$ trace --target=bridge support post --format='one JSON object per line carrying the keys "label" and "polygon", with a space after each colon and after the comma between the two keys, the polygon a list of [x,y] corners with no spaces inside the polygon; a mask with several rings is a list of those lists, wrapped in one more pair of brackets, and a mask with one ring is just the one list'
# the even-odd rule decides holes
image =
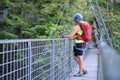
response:
{"label": "bridge support post", "polygon": [[29,55],[28,66],[29,64],[28,72],[29,76],[28,80],[32,80],[32,75],[31,77],[32,71],[32,51],[31,44],[31,40],[30,42],[29,40],[28,45],[29,50],[28,51]]}
{"label": "bridge support post", "polygon": [[55,72],[54,68],[55,64],[54,62],[55,58],[55,51],[54,53],[55,49],[55,41],[53,39],[51,42],[51,48],[50,61],[51,65],[50,63],[50,80],[55,80]]}
{"label": "bridge support post", "polygon": [[64,51],[63,64],[63,76],[64,76],[63,80],[65,80],[65,78],[67,74],[67,66],[66,65],[68,60],[65,58],[69,57],[66,55],[70,53],[67,53],[66,48],[67,50],[66,46],[67,48],[67,39],[65,39],[64,41],[63,48],[64,46]]}
{"label": "bridge support post", "polygon": [[72,72],[73,66],[74,66],[73,57],[73,41],[71,39],[69,42],[69,56],[70,54],[69,60],[70,64],[69,62],[70,66],[70,70],[69,73]]}

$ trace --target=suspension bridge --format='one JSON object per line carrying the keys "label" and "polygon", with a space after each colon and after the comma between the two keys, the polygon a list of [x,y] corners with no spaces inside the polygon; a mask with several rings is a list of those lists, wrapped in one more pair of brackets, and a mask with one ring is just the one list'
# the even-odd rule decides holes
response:
{"label": "suspension bridge", "polygon": [[[120,73],[119,69],[120,65],[120,55],[116,53],[116,52],[113,47],[108,31],[100,10],[98,2],[96,1],[96,6],[93,6],[91,2],[90,1],[91,6],[90,7],[93,14],[94,15],[93,28],[95,39],[95,41],[90,42],[86,43],[87,45],[85,49],[84,50],[84,65],[88,72],[88,74],[84,75],[81,77],[75,77],[72,75],[78,73],[78,67],[75,62],[73,58],[73,46],[74,44],[72,39],[59,38],[55,39],[32,39],[12,40],[0,40],[0,80],[120,80]],[[99,13],[99,17],[95,15],[97,14],[95,13]],[[105,34],[102,33],[105,32]],[[106,35],[106,37],[103,36]],[[97,45],[97,47],[94,46]]]}

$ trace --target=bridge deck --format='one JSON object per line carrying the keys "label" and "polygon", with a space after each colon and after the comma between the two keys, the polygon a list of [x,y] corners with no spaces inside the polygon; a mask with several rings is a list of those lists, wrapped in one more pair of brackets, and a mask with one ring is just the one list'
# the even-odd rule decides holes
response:
{"label": "bridge deck", "polygon": [[85,56],[84,60],[84,64],[88,72],[89,73],[81,77],[74,77],[73,74],[77,73],[79,69],[78,70],[78,66],[76,67],[72,73],[68,76],[67,80],[97,80],[97,75],[98,61],[98,54],[97,56],[98,51],[97,53],[98,50],[93,48],[94,49],[90,49],[88,54]]}

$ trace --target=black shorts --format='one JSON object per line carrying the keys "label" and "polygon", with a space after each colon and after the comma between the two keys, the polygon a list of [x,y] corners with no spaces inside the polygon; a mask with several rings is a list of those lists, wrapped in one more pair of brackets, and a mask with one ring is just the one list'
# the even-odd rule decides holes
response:
{"label": "black shorts", "polygon": [[83,50],[85,49],[86,43],[76,43],[74,47],[73,48],[74,56],[79,56],[83,55]]}

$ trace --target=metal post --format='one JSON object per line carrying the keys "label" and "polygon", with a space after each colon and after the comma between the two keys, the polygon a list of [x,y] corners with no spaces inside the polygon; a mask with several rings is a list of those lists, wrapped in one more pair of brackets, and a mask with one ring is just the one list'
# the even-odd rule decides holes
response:
{"label": "metal post", "polygon": [[31,45],[31,41],[28,41],[28,45],[29,51],[28,49],[29,57],[29,62],[28,60],[29,64],[29,70],[28,68],[29,72],[28,75],[29,73],[29,80],[32,80],[31,73],[32,75],[31,71],[32,73],[31,69],[32,71],[32,50]]}
{"label": "metal post", "polygon": [[71,40],[70,41],[71,45],[70,43],[70,52],[71,50],[70,56],[70,60],[71,70],[72,72],[75,66],[73,56],[73,47],[75,43]]}
{"label": "metal post", "polygon": [[54,64],[55,52],[54,54],[55,48],[55,43],[53,39],[51,42],[51,48],[50,61],[51,65],[50,63],[50,80],[55,80],[55,77],[54,72],[55,72],[54,68]]}
{"label": "metal post", "polygon": [[[29,67],[27,67],[26,72],[27,76],[27,80],[29,80],[29,74],[28,76],[29,72]],[[29,58],[27,58],[26,63],[25,61],[26,66],[29,66]],[[26,57],[29,57],[29,50],[30,49],[26,50]],[[29,48],[28,43],[27,41],[25,46],[27,47],[25,48]]]}
{"label": "metal post", "polygon": [[68,56],[69,54],[68,59],[69,67],[69,71],[67,73],[67,77],[68,75],[72,70],[72,58],[71,60],[72,56],[72,53],[71,52],[72,48],[70,47],[72,46],[71,43],[72,45],[71,40],[69,40],[69,45],[68,45],[69,47],[69,51]]}
{"label": "metal post", "polygon": [[69,53],[66,53],[66,49],[67,45],[66,43],[67,41],[66,40],[68,39],[64,39],[64,52],[63,63],[63,67],[64,73],[63,71],[64,76],[63,74],[64,77],[63,80],[65,79],[66,73],[66,69],[65,69],[67,62],[66,64],[66,60],[65,62],[67,56],[65,56]]}
{"label": "metal post", "polygon": [[73,63],[74,65],[73,58],[73,42],[74,41],[70,40],[70,59],[71,71],[73,70],[73,65],[74,67]]}
{"label": "metal post", "polygon": [[[2,75],[4,75],[5,69],[4,62],[5,64],[5,56],[4,51],[5,53],[5,46],[6,46],[4,42],[3,45],[3,59],[2,57],[3,61],[3,65],[2,70],[3,68],[2,73]],[[4,77],[1,78],[4,80]]]}

